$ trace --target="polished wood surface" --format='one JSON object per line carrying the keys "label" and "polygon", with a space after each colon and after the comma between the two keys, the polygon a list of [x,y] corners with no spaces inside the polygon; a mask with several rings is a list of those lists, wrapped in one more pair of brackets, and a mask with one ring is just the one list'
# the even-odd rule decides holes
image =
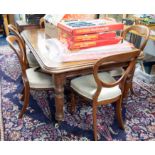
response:
{"label": "polished wood surface", "polygon": [[[62,62],[53,62],[52,59],[51,55],[53,51],[46,45],[46,41],[48,38],[45,34],[45,33],[44,29],[33,29],[29,30],[24,30],[21,34],[25,41],[36,58],[42,69],[46,72],[52,75],[51,79],[52,77],[55,85],[55,102],[56,110],[55,117],[57,121],[62,121],[64,118],[64,113],[63,109],[64,103],[64,86],[67,78],[70,77],[74,77],[78,75],[92,73],[93,71],[93,67],[97,60],[89,60],[85,61],[69,62],[66,63]],[[113,64],[106,63],[103,67],[106,69],[110,68],[114,66]],[[118,63],[112,62],[117,66],[122,66],[122,65],[126,66],[126,62],[121,61],[123,62]],[[133,52],[133,50],[132,50],[128,52]],[[129,82],[131,82],[130,79]]]}
{"label": "polished wood surface", "polygon": [[26,29],[35,29],[41,27],[39,25],[35,24],[31,24],[25,21],[19,20],[16,21],[16,25],[17,27],[19,32],[21,32]]}
{"label": "polished wood surface", "polygon": [[45,21],[43,16],[41,19],[40,17],[40,21],[39,24],[40,28],[44,28],[45,26],[45,22],[44,24]]}
{"label": "polished wood surface", "polygon": [[3,16],[4,29],[5,29],[6,36],[10,35],[9,34],[8,23],[7,14],[3,14],[2,16]]}
{"label": "polished wood surface", "polygon": [[52,52],[55,52],[51,50],[46,44],[47,39],[49,39],[48,36],[45,35],[45,33],[44,29],[33,29],[31,30],[26,30],[21,33],[21,34],[26,42],[37,59],[39,63],[44,70],[48,72],[56,73],[60,73],[74,70],[78,70],[86,68],[92,67],[96,61],[96,60],[79,61],[73,62],[52,62]]}

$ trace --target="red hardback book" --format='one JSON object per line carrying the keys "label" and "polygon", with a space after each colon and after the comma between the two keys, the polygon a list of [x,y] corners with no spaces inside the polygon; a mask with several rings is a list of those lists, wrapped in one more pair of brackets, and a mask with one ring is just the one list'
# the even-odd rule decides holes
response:
{"label": "red hardback book", "polygon": [[61,31],[60,38],[61,41],[65,43],[68,41],[66,40],[70,40],[74,42],[89,41],[100,40],[105,39],[112,38],[116,37],[116,33],[115,31],[100,33],[89,34],[83,35],[78,35],[74,36],[67,33],[64,32],[66,31]]}
{"label": "red hardback book", "polygon": [[123,30],[124,25],[122,23],[118,23],[110,21],[109,21],[102,19],[98,19],[94,20],[80,21],[74,21],[62,22],[58,23],[57,27],[61,30],[65,31],[65,32],[70,34],[71,35],[81,35],[86,34],[97,33],[111,31]]}
{"label": "red hardback book", "polygon": [[68,41],[68,49],[73,50],[77,50],[86,48],[95,47],[107,45],[115,44],[119,43],[122,39],[122,37],[115,37],[111,38],[102,40],[89,41],[81,42],[73,42],[69,40]]}

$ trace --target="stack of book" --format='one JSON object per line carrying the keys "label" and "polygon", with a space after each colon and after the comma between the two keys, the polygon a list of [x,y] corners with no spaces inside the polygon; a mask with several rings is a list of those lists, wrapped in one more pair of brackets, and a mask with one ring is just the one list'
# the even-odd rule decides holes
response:
{"label": "stack of book", "polygon": [[59,32],[59,38],[62,42],[67,44],[68,48],[69,49],[73,51],[73,50],[77,50],[87,48],[101,46],[115,44],[119,42],[123,38],[116,36],[116,31],[124,30],[123,29],[124,24],[105,20],[103,19],[96,19],[97,20],[78,21],[80,20],[72,21],[65,21],[58,23],[57,28],[58,26]]}

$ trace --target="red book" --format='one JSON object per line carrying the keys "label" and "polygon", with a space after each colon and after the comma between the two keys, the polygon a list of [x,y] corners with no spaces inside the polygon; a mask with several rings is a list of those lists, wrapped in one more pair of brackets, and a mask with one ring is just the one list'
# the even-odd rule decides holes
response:
{"label": "red book", "polygon": [[90,34],[82,35],[78,35],[74,36],[69,34],[64,31],[61,31],[60,38],[61,41],[65,43],[68,41],[66,40],[70,40],[74,42],[88,41],[99,40],[105,39],[112,38],[116,37],[116,32],[114,31],[110,32],[98,33]]}
{"label": "red book", "polygon": [[116,44],[120,42],[122,38],[123,37],[113,37],[115,38],[111,38],[102,40],[89,41],[81,42],[73,42],[69,40],[68,41],[68,49],[73,50],[83,49],[93,47],[95,47],[107,45]]}
{"label": "red book", "polygon": [[102,19],[98,19],[94,20],[80,21],[74,21],[62,22],[58,23],[57,27],[61,30],[65,31],[65,32],[70,34],[71,35],[81,35],[86,34],[97,33],[111,31],[123,30],[124,25],[122,23],[118,23]]}

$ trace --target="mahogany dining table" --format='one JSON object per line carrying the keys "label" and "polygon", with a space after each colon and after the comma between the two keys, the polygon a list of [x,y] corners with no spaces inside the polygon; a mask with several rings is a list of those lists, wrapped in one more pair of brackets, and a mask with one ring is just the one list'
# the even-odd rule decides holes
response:
{"label": "mahogany dining table", "polygon": [[[50,49],[49,45],[47,46],[46,42],[49,38],[45,33],[45,29],[27,29],[29,30],[24,30],[21,34],[26,44],[29,48],[37,60],[42,70],[47,73],[51,74],[51,80],[53,79],[54,84],[55,88],[54,87],[55,99],[55,108],[56,106],[55,117],[56,121],[60,122],[63,121],[64,117],[64,88],[67,77],[68,78],[77,76],[92,73],[93,71],[93,67],[97,60],[84,60],[80,61],[64,62],[53,62],[51,58],[52,56],[52,46]],[[129,76],[128,80],[126,81],[125,92],[126,93],[127,93],[130,87],[132,80],[133,73],[132,72]],[[107,63],[103,64],[103,70],[106,70],[111,69],[115,62],[109,64]],[[127,66],[127,62],[126,62],[122,61],[116,64],[115,63],[115,67],[123,66]],[[131,51],[131,52],[137,50],[139,50],[135,48],[134,47]]]}

